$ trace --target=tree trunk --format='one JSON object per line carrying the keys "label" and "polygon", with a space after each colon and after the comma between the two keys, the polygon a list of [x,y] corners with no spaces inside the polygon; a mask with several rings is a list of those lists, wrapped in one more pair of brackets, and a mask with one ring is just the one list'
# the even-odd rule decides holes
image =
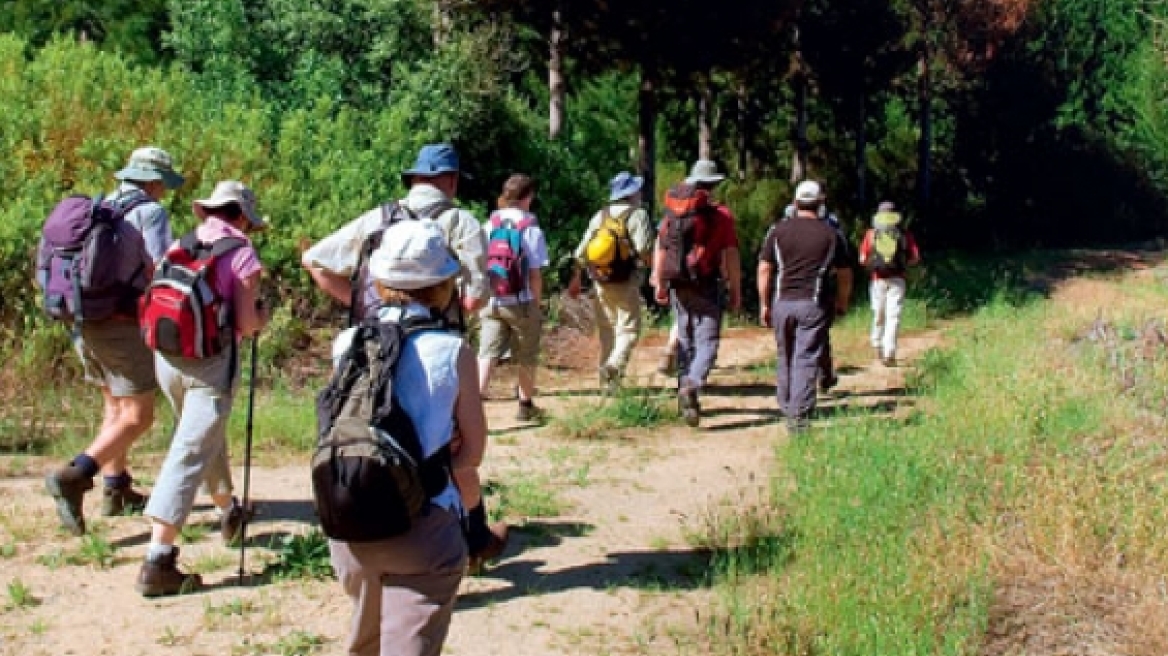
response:
{"label": "tree trunk", "polygon": [[856,200],[858,209],[863,213],[866,209],[868,204],[867,193],[867,162],[866,158],[867,136],[867,110],[866,81],[862,75],[860,81],[860,92],[858,98],[858,110],[855,147]]}
{"label": "tree trunk", "polygon": [[794,151],[792,160],[790,180],[792,184],[796,184],[808,177],[808,155],[809,147],[807,133],[808,126],[807,95],[808,80],[806,75],[801,71],[796,74],[794,81],[795,89],[794,110],[796,121],[794,139]]}
{"label": "tree trunk", "polygon": [[657,94],[658,88],[657,72],[653,64],[644,63],[641,70],[641,82],[638,96],[639,106],[639,161],[638,166],[640,174],[644,177],[643,204],[652,216],[654,212],[656,197],[655,164],[656,155],[655,128],[657,113]]}
{"label": "tree trunk", "polygon": [[918,210],[918,222],[927,212],[931,198],[931,160],[932,138],[931,83],[930,59],[931,53],[926,28],[926,34],[919,63],[919,82],[918,95],[920,107],[920,132],[918,146],[917,196]]}
{"label": "tree trunk", "polygon": [[709,74],[701,75],[699,84],[698,111],[698,159],[712,160],[712,140],[713,136],[712,123],[712,90]]}
{"label": "tree trunk", "polygon": [[745,181],[748,175],[749,163],[750,125],[748,88],[746,78],[741,78],[736,89],[737,106],[738,140],[737,144],[738,164],[738,177],[740,181]]}
{"label": "tree trunk", "polygon": [[558,4],[552,13],[552,25],[549,38],[549,94],[550,98],[549,115],[549,138],[553,140],[558,138],[563,128],[565,108],[565,82],[563,72],[563,43],[565,35],[562,20],[562,12]]}

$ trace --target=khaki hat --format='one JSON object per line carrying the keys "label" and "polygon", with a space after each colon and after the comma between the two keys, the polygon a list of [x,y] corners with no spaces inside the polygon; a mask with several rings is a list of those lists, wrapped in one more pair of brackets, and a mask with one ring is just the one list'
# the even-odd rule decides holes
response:
{"label": "khaki hat", "polygon": [[431,221],[401,221],[387,228],[383,234],[381,244],[370,257],[368,268],[370,277],[393,289],[404,290],[413,290],[431,287],[457,275],[461,269],[460,263],[453,257],[440,228]]}
{"label": "khaki hat", "polygon": [[237,204],[254,229],[265,229],[267,224],[262,216],[258,213],[256,196],[254,192],[240,181],[221,181],[216,185],[210,198],[194,201],[192,205],[194,213],[202,220],[207,219],[207,209],[221,208],[231,204]]}
{"label": "khaki hat", "polygon": [[719,172],[716,163],[710,160],[701,159],[695,162],[685,182],[690,185],[702,183],[710,184],[722,182],[726,177]]}
{"label": "khaki hat", "polygon": [[115,178],[124,181],[141,182],[162,181],[168,189],[174,189],[179,187],[185,182],[185,178],[174,170],[171,156],[165,151],[157,147],[150,146],[137,149],[131,154],[128,164],[121,170],[115,173]]}

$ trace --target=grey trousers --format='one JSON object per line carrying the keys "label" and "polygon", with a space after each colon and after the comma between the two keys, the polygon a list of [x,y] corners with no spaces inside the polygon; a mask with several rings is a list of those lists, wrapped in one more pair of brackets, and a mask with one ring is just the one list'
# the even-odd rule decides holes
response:
{"label": "grey trousers", "polygon": [[201,482],[207,494],[229,494],[233,491],[228,457],[227,428],[233,404],[233,382],[228,376],[239,371],[232,361],[235,349],[230,349],[209,359],[184,359],[155,354],[155,367],[160,387],[170,402],[177,418],[170,448],[149,498],[144,514],[181,529],[190,513]]}
{"label": "grey trousers", "polygon": [[433,506],[406,535],[366,544],[330,540],[331,559],[341,585],[354,603],[350,634],[346,652],[350,656],[440,656],[447,635],[459,586],[467,565],[467,550],[459,520],[449,512]]}
{"label": "grey trousers", "polygon": [[720,288],[717,280],[689,285],[679,286],[671,290],[672,303],[678,328],[679,359],[678,364],[681,389],[698,391],[703,387],[716,360],[719,347],[723,310],[720,297]]}
{"label": "grey trousers", "polygon": [[820,360],[826,347],[828,324],[827,313],[814,301],[780,301],[774,303],[773,319],[777,349],[776,396],[780,410],[789,418],[802,417],[814,410],[816,401],[816,377]]}

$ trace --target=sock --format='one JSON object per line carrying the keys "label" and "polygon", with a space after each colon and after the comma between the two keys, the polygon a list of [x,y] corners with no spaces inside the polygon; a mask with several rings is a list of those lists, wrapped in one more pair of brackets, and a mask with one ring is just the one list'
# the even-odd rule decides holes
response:
{"label": "sock", "polygon": [[175,548],[173,545],[168,545],[154,542],[150,542],[145,559],[149,561],[155,561],[160,560],[171,555]]}
{"label": "sock", "polygon": [[91,457],[87,454],[83,453],[78,455],[72,460],[70,464],[80,469],[83,474],[90,478],[94,477],[100,470],[99,464]]}
{"label": "sock", "polygon": [[114,476],[107,475],[103,476],[104,484],[106,488],[115,489],[128,489],[131,487],[133,479],[131,475],[127,472],[123,471],[122,473]]}
{"label": "sock", "polygon": [[467,535],[466,537],[469,550],[472,554],[482,550],[487,544],[490,536],[490,532],[486,522],[485,504],[481,502],[469,511],[467,517]]}

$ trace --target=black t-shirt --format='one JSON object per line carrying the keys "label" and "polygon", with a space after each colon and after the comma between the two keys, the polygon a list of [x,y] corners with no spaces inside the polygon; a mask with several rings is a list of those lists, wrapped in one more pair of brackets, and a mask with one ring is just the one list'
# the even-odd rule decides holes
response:
{"label": "black t-shirt", "polygon": [[818,219],[797,217],[774,225],[768,233],[759,256],[761,260],[774,265],[777,276],[777,295],[775,300],[811,300],[824,303],[831,297],[827,279],[834,268],[850,267],[848,246],[842,235],[826,222]]}

